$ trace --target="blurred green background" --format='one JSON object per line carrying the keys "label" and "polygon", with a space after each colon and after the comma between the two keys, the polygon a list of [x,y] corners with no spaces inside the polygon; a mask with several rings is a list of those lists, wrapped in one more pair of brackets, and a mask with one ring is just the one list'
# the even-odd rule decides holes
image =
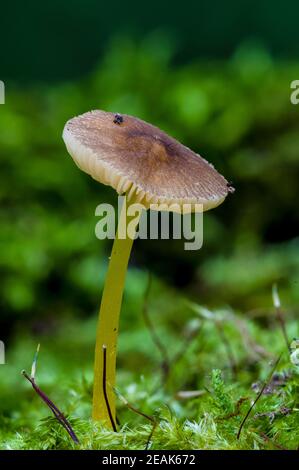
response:
{"label": "blurred green background", "polygon": [[6,104],[0,107],[1,203],[1,330],[7,332],[17,324],[56,316],[68,310],[73,315],[89,315],[97,309],[110,244],[95,240],[95,205],[105,200],[116,203],[116,194],[78,171],[65,150],[61,135],[65,121],[75,115],[96,108],[132,114],[156,124],[211,161],[236,186],[236,192],[222,206],[204,216],[204,248],[198,252],[185,252],[182,243],[175,241],[140,241],[135,244],[132,263],[142,270],[149,270],[199,300],[214,305],[228,304],[243,309],[266,308],[269,302],[269,289],[274,281],[288,291],[286,302],[293,307],[299,298],[297,281],[299,255],[298,234],[299,216],[296,197],[298,193],[298,108],[290,103],[290,82],[299,77],[298,48],[295,2],[282,10],[283,2],[231,2],[227,3],[189,2],[183,7],[179,2],[153,2],[146,8],[135,1],[112,3],[78,0],[74,2],[24,2],[7,3],[2,7],[4,22],[1,32],[1,78],[6,83]]}
{"label": "blurred green background", "polygon": [[[1,6],[2,25],[0,31],[0,78],[6,84],[6,104],[0,106],[0,312],[0,339],[7,341],[7,355],[11,355],[10,338],[22,331],[39,341],[44,337],[54,341],[62,324],[66,335],[71,335],[73,322],[92,321],[87,361],[92,365],[94,323],[99,304],[111,243],[95,239],[95,207],[102,202],[117,203],[116,193],[79,171],[67,153],[61,135],[66,119],[95,108],[135,115],[160,127],[209,160],[237,189],[220,207],[204,215],[204,246],[199,252],[183,251],[183,241],[137,241],[134,245],[122,319],[124,332],[134,333],[135,328],[145,329],[139,315],[148,272],[153,272],[156,282],[159,322],[163,323],[163,308],[174,332],[180,330],[189,315],[178,313],[180,304],[173,305],[173,293],[213,308],[228,306],[243,314],[271,310],[271,287],[276,281],[285,307],[294,314],[298,313],[299,289],[298,187],[299,175],[299,107],[290,103],[290,82],[299,78],[299,55],[298,2],[233,1],[227,2],[141,2],[55,1],[8,2]],[[134,368],[137,359],[125,349],[139,342],[137,337],[124,336],[128,341],[124,347],[125,367]],[[68,360],[75,356],[78,365],[80,357],[70,350]]]}

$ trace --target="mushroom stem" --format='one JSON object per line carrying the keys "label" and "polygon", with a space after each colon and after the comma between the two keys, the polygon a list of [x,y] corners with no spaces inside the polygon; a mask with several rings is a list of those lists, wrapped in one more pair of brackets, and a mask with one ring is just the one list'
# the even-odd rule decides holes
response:
{"label": "mushroom stem", "polygon": [[[112,428],[111,421],[105,398],[103,387],[104,362],[103,357],[103,345],[107,350],[106,381],[107,396],[110,409],[114,422],[116,421],[115,406],[115,395],[114,390],[115,384],[117,343],[119,324],[119,318],[128,263],[134,239],[125,233],[125,238],[121,238],[123,231],[120,226],[125,223],[127,228],[126,217],[126,204],[123,204],[119,221],[117,233],[113,245],[103,292],[99,315],[96,338],[93,398],[93,419],[100,421],[107,426]],[[138,218],[133,219],[137,228],[141,212]]]}

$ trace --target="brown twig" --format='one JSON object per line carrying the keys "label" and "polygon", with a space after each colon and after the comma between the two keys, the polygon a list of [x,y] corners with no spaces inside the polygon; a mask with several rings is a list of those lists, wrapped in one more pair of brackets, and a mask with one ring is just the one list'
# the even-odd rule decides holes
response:
{"label": "brown twig", "polygon": [[232,412],[224,416],[217,417],[216,420],[217,421],[224,421],[231,418],[235,417],[239,415],[241,410],[241,405],[250,398],[246,397],[241,397],[237,402],[235,406],[235,410]]}
{"label": "brown twig", "polygon": [[35,382],[35,378],[31,377],[27,374],[25,370],[24,371],[23,369],[22,374],[31,384],[33,388],[38,395],[50,409],[54,415],[55,417],[68,433],[72,439],[76,444],[79,444],[79,440],[76,435],[70,424],[66,418],[63,414],[56,406],[47,396],[37,385]]}
{"label": "brown twig", "polygon": [[107,360],[107,349],[106,345],[102,345],[103,353],[103,374],[102,381],[103,393],[108,413],[111,424],[112,427],[114,432],[117,432],[117,428],[114,420],[112,414],[109,402],[107,393],[106,384],[107,378],[106,380]]}
{"label": "brown twig", "polygon": [[239,439],[241,434],[241,432],[246,421],[254,407],[262,395],[265,389],[269,383],[276,368],[280,360],[281,356],[281,353],[275,362],[273,367],[271,370],[269,375],[267,379],[264,383],[261,389],[253,403],[248,410],[240,425],[237,435],[237,439]]}
{"label": "brown twig", "polygon": [[151,422],[153,426],[150,434],[147,440],[145,450],[148,450],[149,444],[155,430],[157,426],[158,422],[155,418],[151,416],[146,414],[135,407],[129,403],[127,399],[116,389],[114,389],[115,393],[128,409],[135,413]]}

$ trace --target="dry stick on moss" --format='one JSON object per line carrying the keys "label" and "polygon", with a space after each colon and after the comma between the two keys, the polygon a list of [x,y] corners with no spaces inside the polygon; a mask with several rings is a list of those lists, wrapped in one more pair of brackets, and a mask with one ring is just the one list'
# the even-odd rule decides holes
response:
{"label": "dry stick on moss", "polygon": [[129,403],[125,397],[116,389],[114,389],[115,392],[118,397],[128,409],[129,409],[133,412],[143,417],[151,422],[153,426],[150,434],[147,440],[145,450],[148,450],[150,442],[152,438],[154,432],[157,426],[158,422],[155,418],[142,412]]}
{"label": "dry stick on moss", "polygon": [[264,383],[261,389],[256,398],[251,406],[248,410],[240,425],[237,436],[237,439],[239,439],[241,434],[241,432],[246,421],[253,409],[256,404],[262,395],[265,389],[270,382],[273,374],[280,360],[281,356],[281,353],[275,362],[273,367],[267,379]]}
{"label": "dry stick on moss", "polygon": [[281,308],[281,304],[278,292],[277,286],[278,285],[274,284],[272,290],[273,303],[276,311],[276,317],[277,321],[280,326],[284,340],[285,341],[288,352],[289,354],[290,352],[290,345],[287,334],[285,321],[284,314]]}
{"label": "dry stick on moss", "polygon": [[112,428],[114,432],[117,432],[117,428],[114,420],[113,417],[109,402],[108,397],[106,386],[107,379],[106,375],[107,367],[107,349],[106,345],[102,345],[103,353],[103,375],[102,380],[103,394],[105,401],[108,414],[111,424]]}
{"label": "dry stick on moss", "polygon": [[50,409],[54,415],[55,417],[68,433],[72,439],[76,444],[79,444],[79,440],[76,435],[70,424],[66,418],[63,414],[56,406],[47,396],[37,385],[35,382],[35,379],[31,377],[27,374],[25,370],[23,370],[22,375],[30,382],[32,386],[35,391],[44,402]]}
{"label": "dry stick on moss", "polygon": [[38,344],[34,357],[32,364],[31,371],[31,376],[28,375],[24,369],[21,374],[30,382],[33,388],[40,397],[44,402],[51,410],[55,417],[66,430],[69,434],[73,441],[77,444],[79,444],[79,441],[76,435],[68,421],[65,417],[51,400],[47,396],[37,385],[35,381],[36,371],[37,367],[37,363],[40,346],[40,344]]}

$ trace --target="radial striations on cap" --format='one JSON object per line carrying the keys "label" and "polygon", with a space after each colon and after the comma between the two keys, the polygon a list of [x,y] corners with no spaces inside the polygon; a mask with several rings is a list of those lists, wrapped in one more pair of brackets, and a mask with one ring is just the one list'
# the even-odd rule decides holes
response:
{"label": "radial striations on cap", "polygon": [[68,121],[65,126],[63,133],[63,138],[70,154],[80,169],[89,174],[96,180],[104,184],[112,186],[119,194],[127,193],[129,198],[142,203],[147,207],[153,203],[180,204],[202,204],[202,210],[207,210],[217,206],[223,201],[232,188],[225,178],[221,175],[203,158],[156,127],[132,116],[115,114],[98,110],[85,113]]}

